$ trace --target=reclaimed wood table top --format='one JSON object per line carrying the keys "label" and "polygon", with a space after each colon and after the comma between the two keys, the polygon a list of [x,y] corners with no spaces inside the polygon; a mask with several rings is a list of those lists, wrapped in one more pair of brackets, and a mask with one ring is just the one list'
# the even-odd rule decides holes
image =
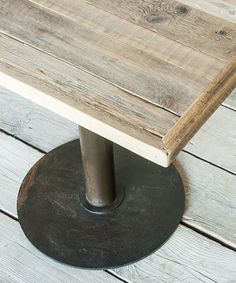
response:
{"label": "reclaimed wood table top", "polygon": [[204,6],[199,8],[197,1],[119,0],[77,0],[73,1],[59,0],[0,0],[0,84],[25,97],[117,143],[162,166],[168,166],[179,152],[229,94],[236,85],[236,25],[231,19],[210,11]]}

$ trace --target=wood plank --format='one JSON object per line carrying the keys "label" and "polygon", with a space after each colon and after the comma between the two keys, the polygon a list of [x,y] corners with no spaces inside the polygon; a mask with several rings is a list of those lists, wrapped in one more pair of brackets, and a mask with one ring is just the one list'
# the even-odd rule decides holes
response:
{"label": "wood plank", "polygon": [[175,161],[175,164],[181,176],[184,183],[186,196],[185,211],[183,218],[183,222],[211,236],[236,249],[236,190],[236,176],[232,174],[194,157],[186,153],[182,152]]}
{"label": "wood plank", "polygon": [[223,247],[219,244],[212,241],[187,228],[180,225],[176,232],[162,248],[149,257],[136,264],[122,268],[114,270],[115,274],[117,274],[130,282],[138,283],[149,282],[209,282],[235,282],[236,274],[236,253]]}
{"label": "wood plank", "polygon": [[44,151],[49,151],[62,144],[78,138],[79,134],[78,125],[36,104],[12,92],[7,89],[0,86],[0,129],[7,132]]}
{"label": "wood plank", "polygon": [[202,0],[197,0],[199,1],[193,0],[177,0],[182,3],[190,6],[208,13],[213,15],[224,19],[228,21],[233,21],[231,22],[236,23],[236,2],[233,0],[206,0],[208,1]]}
{"label": "wood plank", "polygon": [[[182,281],[193,282],[203,281],[204,282],[233,282],[236,275],[236,253],[206,238],[187,228],[180,225],[176,232],[168,242],[160,249],[155,253],[147,258],[135,264],[118,269],[110,270],[113,274],[118,275],[129,282],[178,282]],[[40,282],[121,282],[102,271],[87,271],[61,264],[49,258],[41,253],[34,247],[30,243],[22,233],[19,223],[0,213],[0,225],[1,229],[0,240],[0,268],[0,278],[4,283],[7,279],[11,282],[31,282],[32,280]]]}
{"label": "wood plank", "polygon": [[236,134],[235,130],[234,125],[236,125],[236,112],[221,106],[203,126],[198,132],[191,140],[184,149],[189,152],[203,159],[208,161],[229,171],[236,174]]}
{"label": "wood plank", "polygon": [[[236,23],[236,2],[233,0],[207,0],[209,1],[201,0],[196,1],[194,0],[179,0],[179,3],[180,2],[206,12],[213,15],[224,19],[231,22]],[[223,104],[232,109],[236,110],[236,89],[233,94],[228,98],[227,98]]]}
{"label": "wood plank", "polygon": [[[226,282],[235,278],[236,253],[233,252],[185,227],[180,225],[173,237],[157,252],[148,258],[133,265],[113,271],[116,274],[133,282],[148,282],[152,280],[159,282],[161,280],[169,282],[171,278],[178,282],[186,277],[190,280],[207,280],[223,280],[219,282]],[[21,266],[20,262],[24,262],[24,267],[19,275],[16,269],[14,272],[20,276],[34,276],[35,269],[42,265],[44,274],[47,267],[52,268],[52,265],[57,263],[40,253],[27,241],[16,222],[13,224],[18,227],[18,232],[11,226],[10,231],[1,219],[2,230],[1,237],[3,237],[2,244],[3,252],[0,253],[3,258],[2,262],[6,269],[10,260],[13,267],[17,266],[20,270]],[[2,134],[0,139],[1,147],[10,152],[6,157],[4,163],[9,173],[13,170],[14,174],[18,174],[16,168],[13,169],[12,164],[18,164],[12,160],[12,153],[18,152],[24,156],[24,160],[27,156],[32,156],[33,149],[8,136],[6,137]],[[9,187],[12,191],[12,185],[10,179],[7,183],[8,190],[0,186],[1,196],[4,192],[8,192],[8,197],[12,202],[11,207],[9,212],[12,213],[12,209],[15,205],[17,193],[13,193],[12,199],[9,193]],[[14,265],[14,258],[18,258],[18,264]],[[26,264],[26,256],[30,261],[30,265]],[[18,147],[19,145],[25,147],[24,151]],[[81,269],[72,269],[80,273]],[[8,218],[7,223],[14,221]],[[5,139],[6,147],[2,144]],[[61,265],[64,271],[65,265]],[[20,165],[25,161],[21,160]],[[14,151],[11,149],[15,145]],[[1,202],[1,208],[4,208]],[[72,276],[71,272],[67,272]],[[25,151],[28,150],[28,155]],[[2,162],[0,162],[1,166],[2,169]],[[205,200],[209,199],[206,196]],[[60,268],[59,264],[56,265]],[[5,162],[7,158],[8,162]]]}
{"label": "wood plank", "polygon": [[85,282],[104,283],[117,283],[121,281],[103,271],[88,271],[80,269],[63,264],[51,259],[40,252],[27,240],[22,231],[18,222],[0,213],[0,231],[1,229],[0,238],[0,281],[5,283],[34,282],[43,283],[48,282],[52,283],[65,282],[83,283]]}
{"label": "wood plank", "polygon": [[193,136],[207,120],[211,115],[224,100],[228,95],[236,86],[236,59],[225,68],[223,72],[219,74],[216,78],[208,87],[188,109],[185,113],[177,122],[172,128],[163,138],[163,140],[165,147],[170,154],[170,159],[172,159],[177,155]]}
{"label": "wood plank", "polygon": [[[26,0],[19,1],[15,0],[6,1],[1,0],[0,3],[2,7],[0,11],[1,23],[0,30],[14,37],[40,49],[94,75],[123,89],[134,95],[155,103],[159,106],[181,115],[186,109],[209,83],[206,79],[198,76],[194,76],[187,71],[172,64],[167,63],[153,54],[145,52],[144,48],[139,49],[126,43],[110,37],[108,33],[104,32],[97,32],[85,21],[76,22],[53,11]],[[112,24],[114,30],[120,22],[120,19],[116,20],[112,19]],[[130,30],[128,21],[124,27],[125,29]],[[134,35],[130,32],[129,36]],[[173,50],[176,46],[172,46]],[[209,64],[214,65],[210,61]]]}
{"label": "wood plank", "polygon": [[[78,126],[56,114],[12,92],[5,88],[0,87],[0,129],[4,130],[17,137],[45,151],[49,151],[63,143],[78,138]],[[235,149],[235,133],[232,126],[236,124],[236,112],[221,106],[204,125],[185,148],[185,150],[199,157],[225,169],[236,174]]]}
{"label": "wood plank", "polygon": [[[10,76],[1,73],[0,78],[0,85],[4,86],[50,110],[55,112],[86,128],[111,140],[163,166],[167,166],[169,161],[165,152],[162,148],[162,144],[161,137],[167,132],[179,117],[154,105],[119,89],[63,62],[6,36],[2,35],[0,41],[1,63],[0,61],[1,70]],[[14,77],[18,77],[17,81]]]}
{"label": "wood plank", "polygon": [[[176,122],[171,114],[150,104],[149,103],[144,112],[143,107],[145,108],[145,100],[141,106],[140,102],[135,100],[137,98],[127,96],[128,102],[121,99],[117,102],[120,103],[116,108],[117,101],[111,105],[120,117],[120,123],[115,124],[111,117],[110,125],[115,126],[120,130],[118,135],[116,130],[107,130],[107,125],[98,126],[102,124],[97,120],[102,120],[107,124],[108,122],[107,116],[103,118],[99,113],[95,112],[97,104],[94,105],[94,112],[97,118],[96,123],[93,122],[89,124],[90,129],[103,135],[107,135],[108,138],[117,143],[128,148],[149,159],[164,166],[168,165],[170,161],[169,157],[166,157],[165,153],[157,150],[158,143],[159,131],[158,126],[163,129],[162,134]],[[7,37],[3,36],[0,42],[7,52],[11,43],[12,50],[17,50],[15,54],[11,49],[10,52],[11,57],[7,54],[6,57],[6,71],[10,70],[12,74],[19,71],[16,65],[17,63],[25,68],[20,75],[28,84],[32,84],[61,99],[67,102],[69,98],[64,94],[75,92],[75,87],[71,90],[68,82],[74,81],[74,86],[78,87],[77,91],[81,92],[86,95],[93,96],[93,100],[97,100],[100,106],[104,92],[98,95],[98,91],[96,81],[92,84],[92,80],[86,76],[82,77],[83,73],[80,78],[80,83],[78,85],[75,77],[79,73],[69,67],[64,63],[56,68],[54,64],[56,59],[50,57],[46,55],[44,57],[37,57],[39,51],[33,49]],[[65,104],[58,106],[58,101],[48,99],[48,97],[44,98],[45,94],[31,88],[26,85],[22,85],[12,80],[8,81],[6,77],[2,77],[1,82],[6,86],[17,90],[18,93],[68,118],[77,123],[85,123],[88,128],[88,121],[94,121],[89,117],[84,118],[81,113],[75,112],[75,109],[68,108]],[[66,72],[67,77],[64,76],[65,81],[64,85],[58,83],[57,76],[60,76],[60,72]],[[69,103],[78,105],[84,111],[85,107],[75,94],[74,101]],[[108,85],[107,92],[112,97],[112,91],[114,87]],[[89,92],[85,86],[89,79],[90,89]],[[127,109],[130,114],[134,114],[134,117],[126,115]],[[50,78],[48,75],[45,83],[45,76],[50,71]],[[133,135],[134,139],[124,133],[126,130],[129,135]],[[131,117],[136,127],[131,125]],[[28,65],[28,58],[33,60]],[[86,103],[86,96],[81,97]],[[18,50],[22,52],[19,58]],[[120,112],[123,107],[125,112]],[[23,57],[27,52],[27,58]],[[47,67],[43,66],[47,61]],[[88,109],[88,113],[91,113],[91,109]],[[173,119],[167,125],[168,120]],[[37,61],[32,58],[39,58]],[[144,142],[139,143],[145,138]],[[134,104],[138,106],[135,109]],[[92,86],[94,91],[92,94]],[[157,112],[156,108],[161,112]],[[107,107],[102,110],[107,110]],[[21,48],[18,49],[19,44]],[[127,137],[129,142],[127,144]],[[161,140],[159,146],[161,147]],[[128,109],[129,106],[133,107]]]}
{"label": "wood plank", "polygon": [[[116,56],[121,56],[118,61],[127,64],[137,63],[137,55],[131,45],[126,58],[122,55],[124,45],[119,41],[111,40],[104,44],[109,37],[93,32],[87,36],[91,28],[68,18],[27,0],[20,1],[11,0],[3,5],[4,9],[0,11],[3,17],[2,24],[2,29],[23,40],[60,58],[60,60],[51,57],[41,52],[48,59],[54,60],[54,69],[47,60],[43,67],[41,60],[34,64],[35,58],[32,54],[40,52],[15,40],[13,49],[9,37],[2,35],[3,49],[2,70],[21,80],[26,80],[35,87],[45,91],[36,94],[35,89],[30,89],[35,95],[37,102],[49,107],[50,96],[56,96],[63,112],[67,106],[67,113],[73,110],[78,122],[78,118],[86,124],[84,126],[92,130],[89,122],[90,116],[95,119],[93,129],[101,134],[105,133],[105,137],[155,162],[167,167],[176,155],[224,99],[234,86],[236,82],[235,75],[230,76],[230,72],[224,71],[204,91],[196,92],[199,96],[194,103],[193,96],[185,98],[187,102],[180,96],[181,104],[173,103],[172,98],[173,92],[169,98],[168,83],[164,82],[164,89],[168,91],[163,94],[162,107],[167,109],[164,105],[170,104],[183,106],[184,115],[178,120],[177,116],[154,105],[132,91],[125,91],[120,88],[115,87],[116,83],[108,84],[87,73],[98,73],[96,68],[92,71],[88,69],[87,63],[94,65],[94,61],[88,61],[92,58],[98,62],[106,57],[104,53],[97,55],[103,47],[110,48],[109,52],[114,51]],[[86,68],[82,67],[86,72],[71,67],[77,59],[78,49],[81,45],[86,50],[90,50],[92,55],[80,52],[85,57],[78,59],[78,66],[85,64]],[[74,74],[65,81],[60,74],[66,71],[61,69],[56,75],[54,70],[60,62],[63,67],[66,63],[60,61],[65,60],[70,63],[67,67],[69,73]],[[130,78],[131,69],[124,69],[125,65],[116,73],[125,75],[125,79]],[[78,71],[83,78],[83,96],[74,93],[75,89],[79,92],[81,80],[78,76]],[[160,82],[172,71],[168,68],[163,72],[164,66],[160,65],[162,77]],[[25,71],[31,68],[34,73],[40,73],[41,80],[39,83],[39,76],[32,77],[31,71],[22,75],[22,67]],[[102,89],[98,96],[95,92],[95,85],[101,84],[107,90]],[[8,78],[7,83],[13,86],[21,83]],[[46,77],[53,83],[54,91],[48,88],[49,82],[45,81]],[[58,90],[67,87],[67,95],[60,94]],[[93,77],[94,94],[90,92],[91,77]],[[71,29],[70,38],[65,41],[66,31]],[[56,111],[55,100],[51,100],[50,107]],[[182,70],[173,73],[180,74],[182,79],[186,80]],[[116,130],[116,135],[121,141],[114,140],[114,125]],[[173,78],[174,85],[182,80]],[[165,62],[166,66],[176,67],[175,65]],[[72,87],[76,86],[78,88],[68,89],[68,83]],[[33,35],[42,33],[39,39]],[[32,95],[28,89],[28,96],[31,100]],[[23,56],[23,60],[19,64],[19,57]],[[145,57],[143,54],[139,56],[142,61]],[[234,62],[227,69],[234,68]],[[187,84],[187,88],[192,89],[192,85]],[[17,25],[8,25],[12,21]],[[109,66],[107,73],[112,73]],[[140,68],[139,76],[144,71]],[[6,76],[1,82],[6,83]],[[119,96],[114,96],[114,89]],[[152,80],[150,73],[146,76]],[[51,81],[52,72],[55,77]],[[204,111],[202,111],[202,103],[204,103]],[[86,113],[87,117],[80,118]],[[44,66],[44,73],[40,72]],[[27,21],[33,22],[30,26]],[[20,11],[14,15],[15,10]],[[29,33],[25,31],[30,27]],[[144,82],[149,84],[144,77]],[[104,75],[98,76],[104,79]],[[217,90],[217,96],[213,93]],[[185,132],[186,122],[188,126]],[[208,88],[212,89],[210,94]],[[226,79],[221,78],[226,75]],[[27,76],[31,76],[30,81]],[[214,87],[219,84],[219,88]],[[24,85],[25,90],[28,85]],[[176,85],[178,90],[180,85]],[[172,111],[177,110],[167,108]],[[133,123],[129,123],[131,118]],[[105,78],[106,81],[112,81]],[[194,113],[194,119],[191,118]]]}
{"label": "wood plank", "polygon": [[[99,33],[106,33],[110,38],[124,42],[150,55],[153,55],[169,63],[177,66],[191,73],[191,75],[195,74],[206,79],[211,80],[217,75],[224,66],[224,62],[208,55],[186,46],[178,42],[171,40],[148,29],[144,29],[137,25],[131,23],[128,25],[126,20],[117,17],[103,10],[99,9],[94,6],[88,5],[82,0],[78,0],[70,2],[66,0],[60,0],[56,1],[50,0],[34,0],[38,3],[70,18],[80,23],[84,22],[94,30]],[[236,110],[236,89],[233,94],[228,98],[227,98],[223,104],[235,110]],[[199,1],[185,1],[191,4],[199,6]],[[201,7],[205,7],[209,1],[201,1]],[[165,102],[166,105],[170,105],[166,99],[162,98],[161,101]],[[152,102],[158,103],[153,96]],[[101,1],[99,1],[99,7],[102,7]],[[184,102],[183,97],[181,97],[181,101]],[[205,11],[210,12],[210,8]],[[211,0],[214,1],[223,1],[221,0]],[[195,92],[191,95],[196,96]],[[234,17],[236,22],[236,16],[232,16]],[[220,9],[219,12],[223,10],[225,9]]]}
{"label": "wood plank", "polygon": [[[235,233],[236,213],[236,176],[194,157],[186,153],[181,153],[177,159],[176,164],[180,172],[184,182],[186,191],[186,210],[183,219],[185,223],[190,225],[211,235],[236,248],[236,237]],[[32,165],[43,155],[26,145],[22,145],[22,143],[11,138],[1,133],[0,144],[1,151],[0,158],[0,190],[1,196],[0,203],[0,207],[12,214],[16,215],[16,196],[21,182],[24,176]],[[56,137],[58,145],[63,137],[63,130],[61,134]],[[48,125],[48,131],[50,131],[50,125]],[[26,160],[24,163],[23,156]],[[29,162],[27,159],[29,155]],[[10,192],[8,188],[11,188]]]}
{"label": "wood plank", "polygon": [[[87,4],[82,0],[78,0],[69,2],[66,0],[60,0],[56,1],[50,0],[34,0],[38,3],[72,19],[80,24],[82,23],[98,33],[108,35],[113,40],[128,44],[145,53],[177,66],[191,73],[191,76],[197,75],[195,79],[199,81],[199,77],[211,80],[217,75],[224,66],[226,64],[219,59],[207,55],[203,53],[187,47],[182,44],[134,24],[95,7]],[[186,79],[184,84],[188,85],[188,81]],[[197,94],[193,92],[192,96],[196,96]],[[152,62],[145,62],[152,65]],[[156,69],[149,66],[154,70]],[[143,54],[140,53],[139,56]]]}
{"label": "wood plank", "polygon": [[236,55],[236,52],[234,47],[236,43],[236,31],[235,24],[196,9],[192,8],[177,1],[161,0],[132,0],[128,1],[124,0],[84,0],[87,2],[99,8],[109,12],[122,18],[151,30],[172,40],[174,40],[186,46],[224,60],[229,60]]}
{"label": "wood plank", "polygon": [[0,170],[0,190],[1,194],[0,203],[0,208],[9,213],[17,217],[16,206],[16,199],[19,189],[21,183],[23,179],[26,174],[30,169],[35,162],[40,159],[43,155],[42,153],[30,147],[19,141],[0,132]]}
{"label": "wood plank", "polygon": [[236,110],[236,89],[235,89],[224,102],[223,104],[222,102],[223,105],[227,107],[233,109],[231,110]]}

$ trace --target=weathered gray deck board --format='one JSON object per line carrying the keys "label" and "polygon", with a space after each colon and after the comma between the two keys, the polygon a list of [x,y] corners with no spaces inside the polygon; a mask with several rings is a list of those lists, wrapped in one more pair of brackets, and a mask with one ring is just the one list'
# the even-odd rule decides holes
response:
{"label": "weathered gray deck board", "polygon": [[[229,173],[214,166],[200,160],[186,153],[181,153],[176,163],[183,177],[187,194],[186,210],[183,218],[184,222],[213,236],[232,246],[236,247],[235,223],[236,223],[236,179],[235,175]],[[36,146],[45,151],[47,151],[67,141],[77,138],[78,134],[77,125],[70,122],[57,115],[50,112],[22,98],[7,92],[1,92],[0,101],[2,105],[6,105],[5,110],[0,123],[0,127],[12,134]],[[198,155],[208,160],[212,163],[216,160],[219,166],[224,163],[226,153],[225,146],[230,147],[233,153],[235,132],[229,129],[231,124],[235,118],[235,112],[225,108],[221,107],[213,116],[196,136],[193,140],[193,144],[189,145],[191,153]],[[29,157],[29,160],[21,161],[25,155],[25,146],[17,142],[17,150],[15,150],[16,144],[11,138],[4,135],[1,138],[2,158],[0,163],[4,164],[14,172],[13,180],[7,180],[3,170],[2,182],[1,184],[4,191],[1,201],[5,209],[11,213],[16,214],[15,207],[15,195],[19,188],[19,184],[30,167],[42,154],[33,150]],[[235,167],[235,157],[225,161],[227,169],[233,172]],[[209,135],[208,131],[221,124],[223,135],[219,129],[214,136]],[[8,189],[10,183],[10,185],[15,194],[10,193]],[[223,117],[228,117],[225,122],[221,121]],[[15,165],[21,162],[21,168]],[[217,145],[212,148],[211,144]]]}
{"label": "weathered gray deck board", "polygon": [[[186,282],[197,282],[197,280],[205,282],[210,282],[214,281],[221,282],[232,282],[236,275],[236,253],[195,232],[190,229],[180,225],[171,239],[159,250],[151,256],[142,261],[128,267],[113,270],[114,273],[132,282],[171,282],[179,282],[183,280],[190,280]],[[1,147],[1,151],[0,155],[5,157],[0,160],[0,180],[4,180],[0,185],[1,200],[6,197],[9,201],[9,209],[1,202],[0,207],[12,214],[15,207],[18,188],[21,181],[17,173],[23,174],[23,170],[27,171],[29,164],[32,158],[38,159],[41,154],[36,150],[9,136],[2,133],[0,137]],[[20,230],[17,222],[10,224],[14,220],[7,219],[1,229],[3,237],[2,244],[2,251],[0,255],[4,255],[1,262],[7,266],[11,263],[15,270],[9,265],[9,272],[24,275],[19,270],[23,261],[25,266],[23,270],[29,276],[42,265],[45,269],[52,260],[48,258],[40,253],[35,253],[36,249],[27,241]],[[12,226],[19,228],[17,234]],[[41,258],[41,261],[34,262],[35,258]],[[34,264],[34,268],[32,271],[32,260]],[[13,161],[12,156],[18,157]],[[25,256],[25,249],[29,252]],[[9,232],[8,224],[11,227]],[[24,165],[24,160],[28,163]],[[24,258],[28,259],[27,263]],[[5,139],[5,147],[3,142]],[[64,271],[64,264],[62,266]]]}
{"label": "weathered gray deck board", "polygon": [[[8,90],[0,86],[0,128],[33,145],[45,151],[49,151],[59,145],[71,140],[78,138],[78,126],[71,122]],[[219,166],[236,174],[236,165],[235,132],[231,127],[236,124],[236,112],[228,110],[224,107],[220,107],[218,111],[211,117],[193,138],[185,148],[189,152],[195,155]],[[227,150],[225,150],[225,144],[227,144]],[[229,98],[235,94],[233,92]],[[214,143],[214,147],[210,146]]]}
{"label": "weathered gray deck board", "polygon": [[187,145],[184,149],[193,154],[210,162],[227,170],[236,174],[236,132],[234,128],[236,124],[236,112],[221,106],[204,125],[192,139]]}
{"label": "weathered gray deck board", "polygon": [[[181,225],[168,243],[156,253],[141,262],[131,266],[111,271],[127,280],[133,282],[178,282],[182,281],[189,282],[234,282],[236,265],[235,253],[204,237],[186,228]],[[182,175],[187,193],[186,209],[183,219],[185,223],[204,232],[229,245],[236,248],[235,226],[236,220],[236,177],[228,172],[192,156],[187,153],[181,153],[177,159],[176,164]],[[78,132],[77,125],[33,103],[5,90],[1,89],[0,94],[0,103],[1,109],[0,128],[27,142],[47,151],[67,141],[77,138]],[[33,163],[41,157],[42,153],[19,141],[3,133],[0,136],[0,208],[16,216],[16,197],[22,179]],[[221,106],[193,140],[193,144],[190,144],[188,150],[212,162],[221,160],[224,168],[224,147],[232,144],[235,135],[233,131],[228,131],[236,112]],[[17,244],[11,244],[8,262],[16,255],[20,256],[20,263],[16,263],[16,259],[11,261],[12,266],[16,266],[15,270],[9,269],[9,274],[5,272],[2,276],[8,278],[12,275],[10,282],[31,282],[29,278],[33,275],[33,271],[27,264],[23,270],[20,265],[27,258],[35,264],[35,268],[42,263],[44,269],[49,264],[34,260],[38,254],[30,250],[25,254]],[[209,132],[215,125],[221,125],[227,138],[223,140],[224,136],[217,130],[215,136],[209,136]],[[226,166],[229,171],[235,168],[235,158]],[[207,154],[211,148],[211,144],[217,144],[218,150],[212,149],[211,155]],[[7,218],[13,224],[9,225],[17,226],[14,221]],[[90,283],[94,280],[91,276]],[[225,122],[221,118],[227,118]],[[21,237],[17,243],[21,243]],[[208,145],[209,150],[205,152]],[[16,273],[20,273],[17,278]],[[63,274],[66,279],[67,274]]]}
{"label": "weathered gray deck board", "polygon": [[207,282],[219,282],[236,283],[235,276],[236,267],[235,252],[227,250],[227,256],[224,258],[223,249],[226,251],[222,246],[214,242],[183,226],[179,226],[179,228],[169,241],[157,252],[152,255],[141,262],[136,264],[115,270],[116,274],[118,274],[122,277],[136,283],[144,283],[177,282],[184,282],[188,283]]}
{"label": "weathered gray deck board", "polygon": [[224,102],[223,105],[227,106],[228,108],[232,108],[230,109],[236,110],[236,90],[234,90],[230,95]]}
{"label": "weathered gray deck board", "polygon": [[0,283],[59,283],[83,283],[87,282],[102,283],[117,283],[121,281],[103,271],[88,271],[75,268],[55,261],[47,257],[36,249],[27,239],[22,232],[22,231],[18,222],[0,213]]}
{"label": "weathered gray deck board", "polygon": [[0,128],[21,139],[44,151],[49,151],[59,145],[71,140],[78,138],[78,125],[69,121],[42,107],[0,86]]}

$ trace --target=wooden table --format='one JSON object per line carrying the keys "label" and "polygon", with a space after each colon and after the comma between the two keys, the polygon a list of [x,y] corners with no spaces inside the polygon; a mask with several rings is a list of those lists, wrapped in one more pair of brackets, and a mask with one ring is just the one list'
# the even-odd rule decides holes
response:
{"label": "wooden table", "polygon": [[178,153],[228,95],[236,84],[236,25],[230,21],[196,8],[194,1],[190,1],[188,6],[181,1],[116,1],[102,0],[74,1],[70,3],[64,0],[55,1],[41,0],[34,1],[0,0],[1,5],[0,16],[0,63],[1,69],[0,84],[79,124],[83,127],[155,163],[165,167],[169,166]]}

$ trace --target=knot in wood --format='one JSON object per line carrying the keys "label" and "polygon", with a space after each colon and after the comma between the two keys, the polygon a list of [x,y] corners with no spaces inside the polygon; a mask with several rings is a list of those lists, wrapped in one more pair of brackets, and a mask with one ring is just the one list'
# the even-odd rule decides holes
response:
{"label": "knot in wood", "polygon": [[176,12],[176,13],[180,14],[184,15],[182,14],[187,14],[188,12],[188,8],[186,6],[180,5],[181,6],[177,6],[175,10]]}

